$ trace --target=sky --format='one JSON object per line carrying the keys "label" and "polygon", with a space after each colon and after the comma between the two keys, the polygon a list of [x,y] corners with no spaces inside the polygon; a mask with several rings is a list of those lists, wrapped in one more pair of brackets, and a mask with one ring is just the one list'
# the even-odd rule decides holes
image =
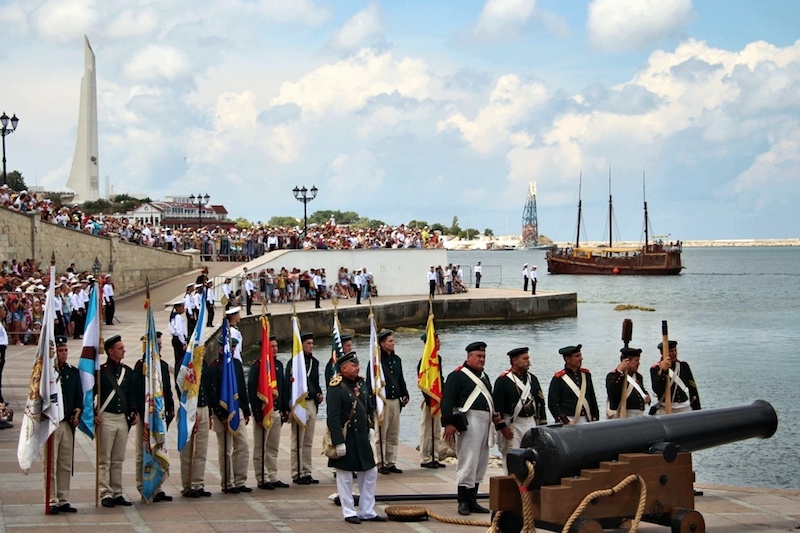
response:
{"label": "sky", "polygon": [[144,194],[155,200],[170,195],[208,194],[213,204],[224,204],[232,217],[264,222],[274,215],[303,217],[303,205],[292,196],[294,186],[320,189],[307,209],[351,211],[392,224],[418,220],[449,224],[456,215],[462,228],[491,229],[498,235],[519,234],[529,181],[536,181],[539,232],[558,241],[574,239],[579,188],[588,240],[606,239],[609,181],[614,201],[614,235],[625,240],[641,239],[643,190],[654,233],[678,240],[800,237],[800,72],[800,11],[794,1],[640,0],[331,1],[317,0],[0,0],[0,25],[5,33],[0,53],[0,110],[20,118],[18,129],[5,139],[8,169],[22,172],[28,185],[64,190],[75,147],[85,34],[96,54],[101,195],[107,179],[116,193]]}

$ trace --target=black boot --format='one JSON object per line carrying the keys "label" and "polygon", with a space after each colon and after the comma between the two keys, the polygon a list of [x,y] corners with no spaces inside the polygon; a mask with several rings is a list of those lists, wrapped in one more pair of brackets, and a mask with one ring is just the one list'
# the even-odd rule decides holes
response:
{"label": "black boot", "polygon": [[469,502],[471,489],[467,487],[462,486],[458,485],[458,514],[463,515],[470,515],[470,507]]}
{"label": "black boot", "polygon": [[477,503],[477,497],[479,486],[477,483],[471,490],[467,489],[469,493],[469,498],[468,505],[469,511],[479,513],[487,514],[491,512],[490,510],[482,506]]}

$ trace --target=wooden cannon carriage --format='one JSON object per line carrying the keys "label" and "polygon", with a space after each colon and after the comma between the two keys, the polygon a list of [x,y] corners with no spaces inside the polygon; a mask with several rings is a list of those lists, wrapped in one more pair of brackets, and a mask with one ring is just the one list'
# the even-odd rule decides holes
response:
{"label": "wooden cannon carriage", "polygon": [[[752,405],[720,409],[713,409],[661,416],[650,416],[570,426],[558,425],[534,428],[523,437],[521,449],[511,450],[508,460],[510,475],[490,478],[490,507],[494,512],[503,511],[498,521],[502,533],[517,533],[522,530],[524,517],[532,518],[537,528],[559,531],[570,522],[569,533],[600,533],[605,528],[619,527],[623,520],[635,517],[641,503],[641,520],[671,527],[674,533],[701,533],[706,530],[702,515],[694,509],[694,474],[690,452],[750,438],[769,438],[777,429],[777,415],[769,403],[757,399]],[[572,514],[583,503],[584,507],[576,520]],[[587,495],[605,490],[586,501]],[[529,483],[517,483],[529,477],[534,474]],[[646,497],[641,496],[642,483],[646,488]],[[613,493],[607,490],[619,485]]]}

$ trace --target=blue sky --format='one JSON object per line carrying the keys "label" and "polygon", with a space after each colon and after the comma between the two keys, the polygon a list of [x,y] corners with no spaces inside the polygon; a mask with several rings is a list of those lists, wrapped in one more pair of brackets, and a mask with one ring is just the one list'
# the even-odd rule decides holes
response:
{"label": "blue sky", "polygon": [[780,238],[800,236],[800,216],[793,214],[800,197],[800,11],[791,1],[593,0],[589,1],[525,0],[375,2],[295,0],[170,1],[8,0],[0,3],[0,20],[6,37],[0,55],[0,109],[20,117],[19,131],[6,138],[9,170],[21,170],[29,183],[56,189],[64,188],[74,151],[84,34],[97,54],[101,184],[107,175],[115,192],[145,193],[155,199],[172,194],[207,193],[236,217],[265,221],[274,215],[302,216],[302,205],[290,193],[295,185],[317,186],[321,192],[308,208],[349,210],[396,224],[412,219],[449,223],[457,215],[462,227],[492,228],[497,234],[518,233],[529,180],[537,181],[540,231],[557,240],[572,240],[580,174],[588,239],[604,238],[610,166],[617,233],[622,239],[640,239],[643,172],[654,232],[676,239]]}

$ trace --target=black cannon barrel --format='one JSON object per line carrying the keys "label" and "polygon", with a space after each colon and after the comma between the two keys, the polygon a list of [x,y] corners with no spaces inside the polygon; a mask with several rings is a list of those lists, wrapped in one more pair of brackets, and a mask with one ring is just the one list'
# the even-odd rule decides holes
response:
{"label": "black cannon barrel", "polygon": [[695,451],[751,438],[769,438],[776,432],[778,423],[777,415],[773,407],[766,401],[756,400],[752,404],[735,407],[704,410],[658,416],[648,416],[566,426],[557,425],[537,427],[527,431],[521,442],[522,449],[511,450],[508,457],[509,472],[525,477],[527,470],[525,463],[529,459],[536,463],[536,471],[532,486],[560,484],[561,478],[578,475],[581,469],[596,467],[601,461],[614,460],[622,453],[646,452],[668,443],[677,446],[682,451]]}

